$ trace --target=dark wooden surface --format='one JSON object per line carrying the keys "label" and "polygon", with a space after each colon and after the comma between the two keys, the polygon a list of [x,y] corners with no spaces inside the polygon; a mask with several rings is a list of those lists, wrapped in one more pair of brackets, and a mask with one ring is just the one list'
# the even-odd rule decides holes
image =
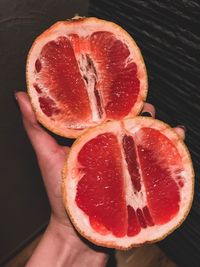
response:
{"label": "dark wooden surface", "polygon": [[192,209],[189,216],[182,227],[164,241],[159,244],[176,262],[179,266],[190,267],[200,267],[200,190],[199,186],[200,164],[199,156],[200,152],[200,139],[199,135],[200,125],[200,26],[200,2],[197,0],[166,0],[128,0],[124,1],[114,0],[110,1],[104,0],[90,0],[89,15],[98,17],[116,22],[126,29],[135,39],[141,50],[145,60],[148,72],[149,80],[149,88],[148,101],[155,105],[157,113],[157,117],[173,126],[180,124],[184,124],[187,129],[187,134],[186,143],[191,153],[194,164],[196,176],[195,198]]}
{"label": "dark wooden surface", "polygon": [[[0,198],[0,211],[1,215],[0,224],[0,264],[11,256],[32,238],[41,229],[45,226],[48,221],[50,212],[47,199],[34,153],[22,126],[20,114],[13,96],[14,91],[21,90],[26,90],[25,73],[26,57],[32,43],[37,35],[58,20],[64,20],[73,17],[77,12],[81,15],[87,15],[88,1],[76,0],[15,0],[1,0],[0,3],[0,171],[1,175]],[[67,140],[64,144],[70,144]],[[60,138],[59,142],[64,142]]]}
{"label": "dark wooden surface", "polygon": [[[166,255],[165,253],[155,245],[147,245],[145,246],[140,247],[142,248],[137,248],[127,251],[117,251],[115,255],[115,260],[110,260],[108,264],[107,263],[107,267],[140,267],[177,267]],[[27,262],[31,256],[35,248],[38,244],[40,240],[41,236],[42,235],[40,235],[29,244],[17,255],[13,258],[4,266],[2,267],[24,267]],[[92,267],[97,267],[91,264]]]}

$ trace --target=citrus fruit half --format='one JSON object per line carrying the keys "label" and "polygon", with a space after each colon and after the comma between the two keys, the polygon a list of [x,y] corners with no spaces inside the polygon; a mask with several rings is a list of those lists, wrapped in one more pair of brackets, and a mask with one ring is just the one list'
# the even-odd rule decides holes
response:
{"label": "citrus fruit half", "polygon": [[41,34],[35,41],[30,50],[27,61],[27,83],[28,91],[37,119],[48,129],[62,136],[69,137],[76,137],[82,133],[86,128],[97,125],[108,120],[120,120],[124,118],[137,115],[141,109],[147,93],[147,77],[146,70],[142,56],[138,47],[130,35],[119,26],[111,22],[90,17],[92,18],[81,18],[58,22]]}
{"label": "citrus fruit half", "polygon": [[89,130],[79,137],[73,145],[63,171],[63,179],[62,184],[64,204],[71,220],[78,232],[91,241],[99,245],[121,249],[125,249],[145,243],[154,242],[162,239],[178,227],[186,217],[190,209],[193,197],[193,180],[194,176],[192,164],[188,150],[178,135],[169,126],[162,122],[151,118],[138,117],[119,121],[108,122]]}

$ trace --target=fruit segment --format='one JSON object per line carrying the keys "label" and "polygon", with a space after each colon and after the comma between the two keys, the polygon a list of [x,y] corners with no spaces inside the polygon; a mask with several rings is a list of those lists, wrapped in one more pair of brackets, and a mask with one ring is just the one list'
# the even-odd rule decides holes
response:
{"label": "fruit segment", "polygon": [[[75,57],[73,48],[69,40],[66,37],[62,36],[56,39],[58,40],[48,42],[42,49],[39,58],[35,61],[36,76],[35,89],[41,88],[45,98],[46,93],[52,98],[56,104],[61,110],[62,118],[68,121],[72,121],[76,120],[77,122],[91,118],[91,112],[88,95],[85,86],[84,81],[80,73],[76,58]],[[51,116],[55,114],[54,110],[45,113],[45,104],[40,102],[40,106],[42,110],[47,116]]]}
{"label": "fruit segment", "polygon": [[146,228],[147,226],[146,221],[143,214],[142,210],[139,208],[138,207],[136,211],[137,217],[142,228]]}
{"label": "fruit segment", "polygon": [[95,229],[99,228],[99,233],[106,232],[106,229],[111,232],[116,236],[120,237],[125,235],[127,231],[127,216],[128,216],[126,207],[123,176],[121,162],[121,153],[117,138],[113,133],[106,133],[96,137],[84,145],[78,156],[78,161],[81,166],[79,169],[79,173],[83,175],[79,182],[77,187],[76,202],[79,208],[83,210],[89,217]]}
{"label": "fruit segment", "polygon": [[144,215],[145,220],[147,224],[147,225],[152,226],[154,225],[154,223],[148,208],[146,205],[145,207],[143,207],[142,211]]}
{"label": "fruit segment", "polygon": [[163,135],[158,131],[154,129],[147,128],[143,128],[136,133],[136,135],[140,140],[140,144],[137,145],[141,171],[144,184],[146,191],[148,207],[151,215],[155,224],[163,224],[167,222],[174,217],[177,213],[179,209],[180,197],[179,188],[176,181],[175,182],[176,176],[174,173],[174,169],[181,169],[182,165],[181,164],[180,156],[175,146]]}
{"label": "fruit segment", "polygon": [[136,150],[134,141],[132,136],[124,135],[123,140],[123,147],[124,151],[125,159],[127,163],[128,169],[132,182],[133,186],[133,190],[139,192],[141,189],[141,184],[139,170],[139,166],[137,160]]}
{"label": "fruit segment", "polygon": [[137,66],[133,61],[135,59],[130,57],[130,52],[126,44],[123,43],[115,37],[113,33],[102,31],[102,32],[94,32],[90,38],[91,46],[91,54],[94,60],[96,66],[97,72],[97,81],[96,88],[101,92],[103,100],[105,111],[108,119],[121,119],[129,113],[137,100],[140,88],[140,82],[137,76]]}
{"label": "fruit segment", "polygon": [[39,97],[39,100],[40,106],[43,112],[48,116],[52,116],[54,114],[59,114],[60,112],[60,110],[56,107],[56,103],[49,97],[48,96],[44,97]]}
{"label": "fruit segment", "polygon": [[140,225],[135,211],[133,207],[129,205],[128,206],[128,223],[127,236],[134,236],[138,234],[141,230],[141,226]]}

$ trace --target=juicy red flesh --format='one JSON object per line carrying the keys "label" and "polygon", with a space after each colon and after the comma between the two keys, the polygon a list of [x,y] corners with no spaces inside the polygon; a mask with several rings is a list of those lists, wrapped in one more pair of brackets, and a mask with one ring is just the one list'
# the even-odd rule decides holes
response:
{"label": "juicy red flesh", "polygon": [[38,73],[40,72],[42,67],[41,62],[38,58],[35,63],[35,68]]}
{"label": "juicy red flesh", "polygon": [[102,93],[104,97],[105,101],[105,109],[107,117],[111,119],[121,119],[125,116],[128,115],[136,101],[139,93],[140,87],[140,82],[137,76],[137,67],[135,63],[131,62],[126,62],[130,54],[128,47],[120,41],[119,42],[111,32],[94,32],[90,38],[92,46],[91,46],[94,62],[98,62],[100,72],[99,76],[104,78],[97,81],[97,87]]}
{"label": "juicy red flesh", "polygon": [[134,209],[134,208],[129,205],[128,206],[128,226],[127,235],[130,236],[134,236],[138,234],[141,230],[140,224],[139,223],[138,218]]}
{"label": "juicy red flesh", "polygon": [[178,182],[179,186],[182,187],[184,186],[184,182],[181,180],[179,181]]}
{"label": "juicy red flesh", "polygon": [[142,211],[145,218],[145,220],[147,224],[147,225],[152,226],[154,225],[154,223],[152,219],[151,215],[147,206],[146,206],[144,207],[143,207]]}
{"label": "juicy red flesh", "polygon": [[147,206],[143,207],[143,209],[138,208],[135,212],[134,208],[129,205],[128,206],[128,223],[127,236],[134,236],[138,234],[141,230],[141,228],[147,228],[147,226],[153,226],[154,224],[152,218],[150,214]]}
{"label": "juicy red flesh", "polygon": [[129,174],[130,174],[134,190],[139,192],[141,189],[141,184],[139,170],[139,164],[138,166],[136,151],[134,141],[132,137],[127,135],[126,134],[123,138],[123,146],[125,157],[127,163]]}
{"label": "juicy red flesh", "polygon": [[[157,225],[161,225],[167,223],[178,213],[180,206],[180,189],[184,184],[180,172],[182,169],[182,160],[176,148],[171,141],[157,130],[149,128],[142,128],[132,136],[127,134],[123,136],[121,144],[117,141],[116,135],[109,133],[102,134],[89,141],[82,148],[78,155],[79,171],[82,177],[78,183],[77,189],[76,200],[78,207],[84,211],[89,217],[91,225],[100,234],[105,235],[110,232],[119,237],[126,236],[135,236],[143,229]],[[123,153],[126,161],[130,177],[133,187],[134,197],[131,201],[132,204],[126,204],[125,196],[126,192],[124,180],[124,176],[121,165],[122,159],[121,153]],[[146,195],[138,206],[136,198]],[[120,152],[120,146],[122,146],[122,150]]]}
{"label": "juicy red flesh", "polygon": [[[62,111],[62,118],[68,121],[86,121],[92,118],[91,101],[95,101],[100,118],[105,114],[108,119],[120,119],[129,114],[137,100],[140,88],[140,82],[137,76],[137,67],[135,63],[129,61],[130,52],[127,45],[116,39],[115,35],[109,32],[103,31],[95,32],[90,36],[84,38],[72,33],[69,37],[60,36],[54,41],[50,41],[43,47],[39,57],[35,62],[36,80],[40,87],[45,89],[48,88],[50,94]],[[94,100],[89,100],[88,91],[94,96]],[[85,59],[85,62],[81,63],[80,58]],[[94,82],[90,81],[94,78]],[[85,66],[80,65],[85,64]]]}
{"label": "juicy red flesh", "polygon": [[141,209],[139,207],[136,211],[137,217],[139,221],[140,225],[142,228],[146,228],[147,227],[147,223],[146,222],[143,214]]}
{"label": "juicy red flesh", "polygon": [[40,88],[38,84],[34,83],[36,84],[33,84],[33,86],[39,95],[40,94],[42,93],[42,89]]}
{"label": "juicy red flesh", "polygon": [[[172,161],[177,161],[177,158],[179,155],[175,147],[170,150],[166,150],[166,146],[163,147],[163,144],[167,143],[168,147],[172,148],[169,140],[163,135],[159,131],[152,129],[148,128],[144,128],[137,133],[138,136],[144,136],[144,140],[149,135],[148,148],[146,146],[146,140],[141,141],[142,145],[138,145],[137,148],[141,166],[141,170],[145,188],[146,188],[148,208],[155,224],[163,224],[167,222],[175,216],[179,210],[180,195],[178,186],[176,182],[173,178],[168,165],[164,162],[171,161],[171,157],[178,156]],[[158,151],[159,147],[165,151]]]}
{"label": "juicy red flesh", "polygon": [[55,114],[58,114],[60,112],[58,108],[55,105],[55,103],[51,98],[47,97],[39,97],[39,100],[40,106],[42,110],[48,117],[52,116],[53,112]]}
{"label": "juicy red flesh", "polygon": [[99,233],[103,235],[105,235],[109,233],[109,231],[102,223],[101,221],[101,223],[97,220],[96,220],[95,216],[91,216],[89,219],[90,224],[94,230],[95,230]]}
{"label": "juicy red flesh", "polygon": [[89,216],[90,220],[93,220],[100,225],[102,225],[116,236],[120,237],[125,235],[127,230],[127,212],[125,198],[124,186],[121,162],[121,153],[117,138],[113,133],[105,133],[96,137],[84,145],[78,156],[78,161],[81,166],[78,171],[83,175],[77,186],[76,202],[79,208],[81,209]]}
{"label": "juicy red flesh", "polygon": [[76,121],[80,121],[91,117],[91,113],[88,96],[85,86],[84,81],[80,73],[79,67],[77,61],[75,57],[73,48],[69,40],[65,37],[60,37],[55,41],[51,41],[44,46],[41,52],[40,56],[42,63],[42,68],[39,74],[38,82],[42,88],[48,88],[50,93],[55,100],[62,109],[62,116],[67,117],[68,121],[76,119]]}

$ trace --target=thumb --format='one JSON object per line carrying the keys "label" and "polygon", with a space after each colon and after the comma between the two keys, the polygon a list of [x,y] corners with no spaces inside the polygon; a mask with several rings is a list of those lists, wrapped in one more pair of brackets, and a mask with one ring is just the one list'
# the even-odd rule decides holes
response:
{"label": "thumb", "polygon": [[49,158],[49,157],[60,149],[60,147],[57,143],[46,131],[41,128],[37,121],[31,105],[30,100],[26,92],[18,92],[14,94],[19,106],[22,116],[23,122],[25,129],[34,149],[39,160],[45,160]]}

